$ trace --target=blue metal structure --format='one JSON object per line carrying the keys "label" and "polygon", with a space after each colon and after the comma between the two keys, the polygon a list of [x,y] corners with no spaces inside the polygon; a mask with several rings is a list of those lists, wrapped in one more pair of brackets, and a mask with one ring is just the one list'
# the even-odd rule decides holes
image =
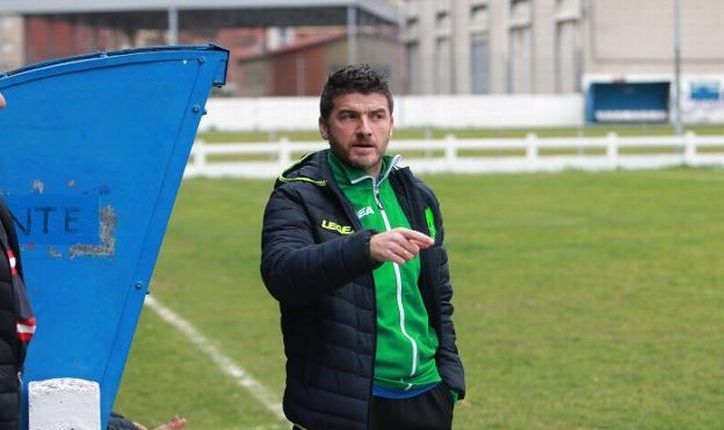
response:
{"label": "blue metal structure", "polygon": [[637,113],[656,112],[662,112],[660,121],[666,121],[668,117],[670,98],[670,82],[650,81],[652,82],[593,82],[588,89],[586,96],[585,118],[587,123],[593,123],[600,122],[599,116],[601,112],[627,112],[630,119],[618,118],[617,122],[644,122],[645,115],[637,115]]}
{"label": "blue metal structure", "polygon": [[114,400],[137,322],[181,178],[211,86],[224,85],[229,52],[212,45],[188,47],[162,47],[93,54],[43,63],[0,75],[0,89],[9,103],[0,115],[0,197],[6,200],[17,221],[29,296],[39,324],[29,350],[24,382],[62,377],[80,378],[101,383],[101,415],[104,429]]}

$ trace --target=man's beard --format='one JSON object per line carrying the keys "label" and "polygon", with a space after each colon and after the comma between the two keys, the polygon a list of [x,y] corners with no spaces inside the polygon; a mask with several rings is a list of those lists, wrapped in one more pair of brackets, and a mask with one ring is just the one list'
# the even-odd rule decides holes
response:
{"label": "man's beard", "polygon": [[[334,136],[330,134],[328,140],[331,150],[337,159],[351,167],[362,170],[366,171],[370,168],[376,165],[380,164],[383,157],[383,154],[378,155],[375,161],[368,165],[357,163],[350,159],[349,160],[348,154],[343,154],[340,150],[342,147],[338,142]],[[377,147],[375,145],[375,151],[377,151]]]}

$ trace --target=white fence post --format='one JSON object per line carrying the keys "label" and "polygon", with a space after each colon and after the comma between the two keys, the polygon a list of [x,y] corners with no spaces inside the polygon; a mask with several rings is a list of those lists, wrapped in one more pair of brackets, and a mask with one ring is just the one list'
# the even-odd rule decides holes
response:
{"label": "white fence post", "polygon": [[[445,145],[445,159],[448,166],[453,166],[455,165],[458,159],[457,149],[457,140],[454,134],[449,134],[444,137]],[[454,168],[450,167],[448,168]]]}
{"label": "white fence post", "polygon": [[[432,140],[432,133],[430,129],[431,128],[425,128],[424,134],[424,138],[427,142]],[[432,158],[432,154],[433,154],[432,150],[428,147],[426,147],[424,152],[425,156],[425,158]]]}
{"label": "white fence post", "polygon": [[526,157],[529,162],[534,163],[538,162],[539,154],[538,136],[534,133],[527,133],[526,136]]}
{"label": "white fence post", "polygon": [[203,140],[197,140],[193,146],[193,156],[194,158],[193,163],[194,171],[198,174],[199,172],[203,172],[207,163],[207,158],[206,145]]}
{"label": "white fence post", "polygon": [[607,134],[606,151],[606,155],[612,168],[616,168],[618,165],[618,157],[619,153],[618,140],[618,135],[614,132],[610,132]]}
{"label": "white fence post", "polygon": [[291,154],[292,150],[289,139],[286,137],[282,137],[279,141],[279,151],[278,158],[280,166],[280,171],[288,167],[291,163]]}
{"label": "white fence post", "polygon": [[688,166],[694,166],[696,163],[697,154],[696,141],[696,134],[692,131],[687,131],[684,136],[684,164]]}

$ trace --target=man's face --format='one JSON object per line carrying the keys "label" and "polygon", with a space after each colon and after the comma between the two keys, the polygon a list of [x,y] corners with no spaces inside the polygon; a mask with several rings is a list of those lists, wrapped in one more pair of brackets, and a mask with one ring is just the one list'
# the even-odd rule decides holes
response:
{"label": "man's face", "polygon": [[386,150],[392,131],[393,121],[385,95],[377,93],[364,94],[360,93],[350,93],[333,98],[333,108],[327,120],[320,118],[319,126],[322,137],[329,141],[331,150],[341,160],[352,166],[363,170],[375,177],[380,173],[382,158]]}

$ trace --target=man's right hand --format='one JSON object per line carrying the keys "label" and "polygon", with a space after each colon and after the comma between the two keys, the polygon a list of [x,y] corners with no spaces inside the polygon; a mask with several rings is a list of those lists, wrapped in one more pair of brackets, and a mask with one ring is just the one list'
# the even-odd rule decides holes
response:
{"label": "man's right hand", "polygon": [[426,249],[434,245],[434,240],[425,234],[406,228],[396,228],[389,231],[373,235],[370,239],[370,253],[373,259],[379,262],[390,261],[401,265],[415,258],[422,249]]}

